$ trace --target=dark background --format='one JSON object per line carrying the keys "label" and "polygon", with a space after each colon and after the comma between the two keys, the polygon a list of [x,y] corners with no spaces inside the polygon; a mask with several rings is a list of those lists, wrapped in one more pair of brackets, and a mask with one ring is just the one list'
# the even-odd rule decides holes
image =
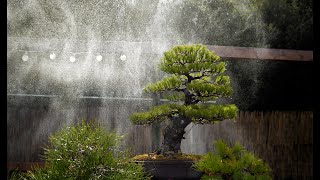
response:
{"label": "dark background", "polygon": [[[276,61],[259,60],[262,67],[263,67],[254,80],[253,74],[256,73],[254,69],[248,68],[245,69],[241,68],[237,68],[239,63],[242,65],[248,64],[249,67],[251,60],[230,60],[229,62],[228,69],[233,73],[233,80],[240,84],[235,93],[234,103],[236,103],[241,110],[294,110],[309,111],[313,109],[313,97],[312,92],[313,76],[312,72],[313,62]],[[257,89],[254,89],[255,85]]]}

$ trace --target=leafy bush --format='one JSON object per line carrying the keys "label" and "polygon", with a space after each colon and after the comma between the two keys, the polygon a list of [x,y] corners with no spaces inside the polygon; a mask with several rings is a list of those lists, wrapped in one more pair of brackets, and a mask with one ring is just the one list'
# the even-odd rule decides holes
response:
{"label": "leafy bush", "polygon": [[201,172],[203,172],[206,174],[200,179],[204,180],[223,179],[246,180],[268,180],[272,179],[271,174],[270,175],[271,170],[267,164],[260,159],[256,157],[251,153],[245,150],[244,147],[237,143],[231,148],[227,145],[221,140],[215,142],[215,151],[205,154],[202,159],[194,164],[195,169]]}
{"label": "leafy bush", "polygon": [[121,137],[113,133],[106,132],[96,123],[87,123],[83,122],[71,127],[65,127],[49,137],[50,145],[44,149],[45,168],[40,168],[38,167],[26,173],[19,174],[14,174],[11,179],[33,179],[40,180],[55,179],[59,180],[70,179],[74,180],[75,179],[110,179],[114,180],[133,179],[147,179],[149,178],[143,171],[142,165],[130,161],[130,159],[128,151],[121,151],[119,148],[119,144]]}

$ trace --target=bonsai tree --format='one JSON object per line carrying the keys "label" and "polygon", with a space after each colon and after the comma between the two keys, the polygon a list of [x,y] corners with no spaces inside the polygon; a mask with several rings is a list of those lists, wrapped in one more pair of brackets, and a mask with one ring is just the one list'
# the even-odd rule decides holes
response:
{"label": "bonsai tree", "polygon": [[157,122],[161,122],[167,120],[167,125],[164,130],[164,140],[161,149],[161,153],[165,155],[176,153],[180,151],[181,140],[184,138],[185,128],[189,123],[215,123],[227,119],[234,119],[238,110],[235,104],[224,104],[216,105],[214,101],[218,98],[225,98],[230,97],[232,90],[229,76],[223,75],[226,70],[226,63],[219,60],[221,59],[205,46],[199,44],[197,45],[179,45],[164,53],[160,63],[159,68],[170,75],[155,83],[146,85],[144,89],[145,93],[160,93],[164,98],[175,102],[152,107],[149,111],[133,113],[129,118],[134,124],[141,125],[149,125]]}

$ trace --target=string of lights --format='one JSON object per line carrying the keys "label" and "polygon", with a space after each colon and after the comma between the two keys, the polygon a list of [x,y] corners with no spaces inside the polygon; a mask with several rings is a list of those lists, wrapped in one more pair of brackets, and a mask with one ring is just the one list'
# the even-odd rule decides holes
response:
{"label": "string of lights", "polygon": [[[23,62],[24,61],[28,61],[30,58],[30,54],[33,53],[44,53],[40,51],[28,50],[17,50],[24,52],[21,58]],[[72,63],[77,61],[76,56],[76,55],[81,54],[93,54],[90,52],[64,52],[62,53],[69,54],[70,54],[69,59],[70,63],[71,61]],[[48,57],[52,60],[56,59],[57,57],[57,53],[56,55],[55,51],[48,51]],[[96,58],[95,59],[100,62],[101,61],[103,60],[103,56],[102,53],[94,53],[96,54]],[[121,54],[119,57],[120,60],[125,61],[127,58],[128,57],[124,54]]]}

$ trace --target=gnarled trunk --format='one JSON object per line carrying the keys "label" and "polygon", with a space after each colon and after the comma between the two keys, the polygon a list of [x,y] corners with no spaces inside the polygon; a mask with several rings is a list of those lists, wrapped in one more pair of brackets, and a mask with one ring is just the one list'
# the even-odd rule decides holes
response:
{"label": "gnarled trunk", "polygon": [[191,122],[191,120],[185,117],[176,116],[178,117],[172,117],[170,125],[167,126],[164,130],[164,140],[162,145],[162,149],[161,153],[165,155],[168,155],[173,153],[177,153],[181,151],[181,143],[182,139],[184,139],[185,130],[184,130],[187,125]]}

